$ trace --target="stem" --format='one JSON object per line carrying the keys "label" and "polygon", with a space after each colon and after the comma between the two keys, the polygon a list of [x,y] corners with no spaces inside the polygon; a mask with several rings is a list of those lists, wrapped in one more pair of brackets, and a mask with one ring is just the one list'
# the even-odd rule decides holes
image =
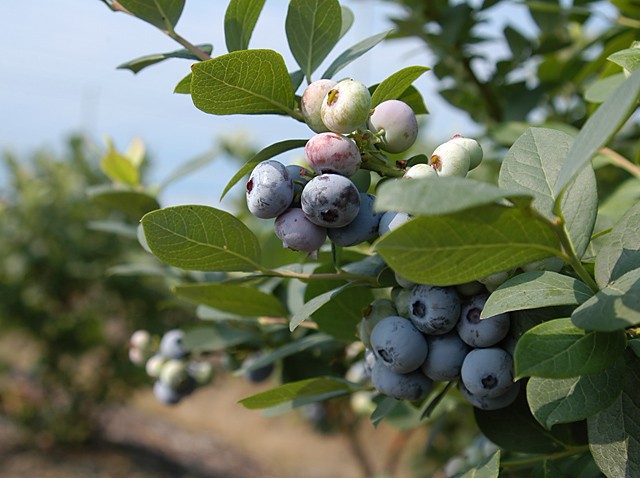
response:
{"label": "stem", "polygon": [[609,159],[611,163],[625,170],[640,180],[640,167],[635,164],[626,158],[615,151],[607,147],[601,148],[601,152]]}
{"label": "stem", "polygon": [[388,165],[385,160],[378,156],[375,152],[365,151],[362,155],[362,168],[378,173],[381,177],[400,177],[404,175],[405,171]]}
{"label": "stem", "polygon": [[525,458],[510,460],[501,460],[500,466],[506,469],[511,469],[523,467],[543,461],[560,459],[565,457],[584,452],[589,450],[589,446],[582,446],[568,449],[557,453],[546,455],[537,455]]}
{"label": "stem", "polygon": [[623,16],[619,16],[616,21],[620,25],[627,26],[633,28],[640,28],[640,21]]}
{"label": "stem", "polygon": [[[251,276],[252,278],[267,277],[275,277],[299,279],[304,281],[323,280],[332,280],[349,281],[363,283],[376,287],[379,285],[377,281],[374,277],[367,276],[349,273],[343,271],[339,271],[335,273],[320,273],[318,274],[300,273],[292,271],[280,271],[261,268],[260,267],[259,274]],[[240,278],[240,280],[245,280],[247,276]]]}
{"label": "stem", "polygon": [[167,35],[180,44],[192,53],[201,60],[204,61],[211,59],[212,57],[202,50],[187,40],[172,29],[165,32]]}

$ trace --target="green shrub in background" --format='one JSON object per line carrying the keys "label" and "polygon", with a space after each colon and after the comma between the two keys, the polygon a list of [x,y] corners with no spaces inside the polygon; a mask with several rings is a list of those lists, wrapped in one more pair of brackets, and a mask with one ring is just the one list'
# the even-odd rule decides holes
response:
{"label": "green shrub in background", "polygon": [[[26,439],[44,445],[60,442],[81,442],[91,437],[94,415],[104,403],[125,398],[141,381],[140,371],[129,362],[127,346],[132,330],[142,327],[155,332],[183,322],[186,316],[184,310],[169,300],[165,278],[116,276],[108,276],[109,269],[124,262],[135,263],[144,258],[135,239],[135,226],[127,230],[127,218],[88,199],[85,190],[105,180],[99,168],[99,157],[83,138],[72,138],[61,158],[44,151],[27,158],[5,154],[3,164],[7,178],[0,193],[0,331],[0,411],[21,425]],[[118,219],[122,235],[103,231],[112,219]]]}

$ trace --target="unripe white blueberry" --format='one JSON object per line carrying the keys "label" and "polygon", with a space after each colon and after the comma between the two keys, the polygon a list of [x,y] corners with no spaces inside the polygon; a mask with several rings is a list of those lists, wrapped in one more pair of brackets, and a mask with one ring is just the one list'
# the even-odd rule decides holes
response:
{"label": "unripe white blueberry", "polygon": [[405,179],[415,179],[427,177],[438,177],[438,173],[436,169],[432,165],[424,163],[418,163],[408,168],[403,177]]}
{"label": "unripe white blueberry", "polygon": [[507,271],[501,271],[482,278],[476,280],[481,283],[486,287],[489,292],[492,292],[503,283],[507,281],[510,277],[510,273]]}
{"label": "unripe white blueberry", "polygon": [[206,361],[193,361],[188,363],[187,368],[187,372],[190,377],[194,380],[197,385],[202,386],[207,384],[211,382],[213,378],[214,374],[214,367],[210,362]]}
{"label": "unripe white blueberry", "polygon": [[521,269],[526,272],[539,271],[546,271],[559,272],[562,268],[564,264],[563,260],[557,257],[551,257],[529,263],[522,266],[521,265]]}
{"label": "unripe white blueberry", "polygon": [[146,372],[150,377],[155,378],[159,377],[163,366],[167,360],[165,357],[158,353],[153,355],[146,361],[145,368]]}
{"label": "unripe white blueberry", "polygon": [[510,326],[510,317],[508,313],[503,313],[483,319],[479,318],[488,298],[488,294],[480,294],[469,298],[463,304],[461,310],[460,318],[457,325],[457,330],[458,334],[463,341],[473,347],[489,347],[497,344],[506,337]]}
{"label": "unripe white blueberry", "polygon": [[371,332],[371,345],[378,361],[398,373],[407,373],[418,369],[427,357],[428,347],[425,337],[413,325],[409,320],[398,316],[390,316],[378,322]]}
{"label": "unripe white blueberry", "polygon": [[326,240],[327,234],[326,229],[311,222],[300,208],[292,208],[277,217],[274,223],[274,230],[277,237],[281,239],[284,247],[297,251],[302,251],[310,253],[318,250]]}
{"label": "unripe white blueberry", "polygon": [[184,361],[176,359],[171,359],[164,363],[160,372],[159,380],[171,388],[179,391],[182,388],[189,378],[187,371],[187,366]]}
{"label": "unripe white blueberry", "polygon": [[371,110],[371,96],[366,86],[357,80],[347,79],[337,83],[324,97],[321,108],[321,115],[322,121],[329,130],[335,133],[344,134],[348,134],[365,125],[370,114]]}
{"label": "unripe white blueberry", "polygon": [[321,110],[323,101],[326,95],[338,82],[328,79],[320,79],[309,84],[305,89],[301,98],[301,112],[306,123],[311,129],[317,133],[329,131],[322,121]]}
{"label": "unripe white blueberry", "polygon": [[395,275],[395,279],[399,286],[406,289],[411,289],[417,284],[403,277],[396,272],[393,274]]}
{"label": "unripe white blueberry", "polygon": [[151,342],[151,337],[150,333],[146,330],[136,330],[131,336],[130,341],[130,345],[143,351],[147,351],[150,346]]}
{"label": "unripe white blueberry", "polygon": [[432,380],[427,377],[419,370],[403,374],[395,372],[377,360],[372,370],[371,380],[375,388],[382,394],[401,400],[408,400],[412,401],[424,399],[430,392],[433,384]]}
{"label": "unripe white blueberry", "polygon": [[514,369],[513,368],[513,360],[510,354],[501,348],[495,347],[479,348],[471,350],[464,359],[461,369],[461,379],[463,384],[471,394],[481,397],[490,397],[494,398],[507,392],[513,384]]}
{"label": "unripe white blueberry", "polygon": [[392,301],[385,298],[378,298],[371,302],[362,312],[362,319],[359,324],[359,337],[362,342],[367,348],[371,348],[370,336],[371,332],[377,323],[384,319],[384,318],[397,315],[397,311]]}
{"label": "unripe white blueberry", "polygon": [[397,310],[399,315],[406,318],[409,318],[409,310],[411,293],[411,289],[399,288],[400,289],[393,299]]}
{"label": "unripe white blueberry", "polygon": [[377,105],[369,118],[368,125],[369,128],[374,134],[384,130],[381,138],[380,148],[391,153],[400,153],[409,149],[414,143],[418,134],[418,124],[415,113],[409,105],[399,100],[394,99],[381,102]]}
{"label": "unripe white blueberry", "polygon": [[483,158],[483,151],[480,145],[477,140],[470,138],[464,137],[460,135],[454,135],[451,140],[452,141],[462,146],[469,152],[470,158],[470,163],[469,170],[476,168],[481,162]]}
{"label": "unripe white blueberry", "polygon": [[304,151],[305,159],[312,170],[319,174],[328,173],[333,173],[340,174],[344,176],[350,176],[354,174],[359,170],[361,162],[361,156],[358,147],[353,139],[331,132],[323,132],[315,135],[307,141]]}
{"label": "unripe white blueberry", "polygon": [[145,356],[144,352],[140,349],[136,347],[130,347],[128,351],[129,358],[132,363],[136,365],[141,365],[143,364],[145,360]]}
{"label": "unripe white blueberry", "polygon": [[453,141],[448,141],[438,146],[431,155],[430,163],[437,171],[440,176],[450,176],[465,177],[469,170],[470,162],[470,156],[468,151],[461,145]]}
{"label": "unripe white blueberry", "polygon": [[460,295],[465,296],[473,296],[481,293],[485,291],[485,286],[481,283],[477,281],[472,281],[466,283],[455,285],[456,290]]}

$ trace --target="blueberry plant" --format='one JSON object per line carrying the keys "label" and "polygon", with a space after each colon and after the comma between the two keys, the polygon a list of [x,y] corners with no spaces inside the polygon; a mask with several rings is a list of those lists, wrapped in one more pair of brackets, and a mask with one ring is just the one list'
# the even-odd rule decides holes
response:
{"label": "blueberry plant", "polygon": [[[403,1],[413,14],[394,20],[399,28],[369,37],[337,55],[321,75],[318,70],[353,23],[353,13],[335,0],[289,1],[284,30],[296,65],[288,65],[277,51],[248,47],[265,1],[230,0],[224,20],[227,53],[211,57],[211,45],[193,45],[174,30],[186,2],[174,0],[104,0],[113,11],[125,11],[157,27],[184,46],[183,50],[134,60],[122,66],[135,71],[169,57],[187,57],[196,61],[174,91],[190,96],[196,108],[213,115],[283,115],[309,126],[309,136],[267,145],[242,165],[221,194],[243,184],[249,217],[201,205],[164,207],[141,217],[140,242],[162,262],[173,268],[207,273],[173,288],[176,296],[198,305],[197,314],[210,324],[166,333],[147,372],[156,379],[157,398],[173,404],[198,386],[190,361],[210,351],[243,350],[246,360],[237,373],[279,369],[279,385],[239,401],[245,408],[281,411],[347,396],[368,398],[374,423],[391,418],[400,406],[418,428],[455,409],[470,408],[488,446],[472,460],[451,460],[444,469],[447,476],[584,476],[631,477],[640,475],[640,393],[638,324],[640,320],[640,167],[612,147],[638,138],[635,112],[640,94],[638,34],[633,5],[617,1],[621,19],[598,41],[576,43],[562,21],[583,25],[592,12],[588,5],[567,8],[552,2],[530,10],[543,33],[536,44],[510,26],[503,31],[514,56],[483,81],[475,72],[467,45],[482,41],[474,36],[479,14],[489,18],[494,1],[475,7],[463,3]],[[480,139],[461,131],[431,150],[420,146],[418,130],[427,107],[413,83],[430,69],[422,64],[403,68],[374,86],[338,75],[342,69],[384,40],[412,34],[422,39],[437,55],[433,71],[439,79],[455,79],[457,91],[442,89],[443,96],[489,129]],[[508,77],[535,55],[542,57],[538,86]],[[300,148],[305,161],[287,165],[277,157]],[[586,96],[570,86],[577,72],[590,81]],[[496,177],[474,175],[488,160],[499,167]],[[270,228],[269,240],[253,231],[256,221]],[[290,252],[283,255],[268,247],[275,237]],[[110,170],[113,180],[121,179],[128,167]],[[611,163],[616,167],[614,179],[602,180]],[[553,68],[565,68],[566,76],[552,78]],[[623,146],[637,156],[637,144]],[[606,184],[606,202],[597,193]],[[546,121],[534,125],[535,113]]]}

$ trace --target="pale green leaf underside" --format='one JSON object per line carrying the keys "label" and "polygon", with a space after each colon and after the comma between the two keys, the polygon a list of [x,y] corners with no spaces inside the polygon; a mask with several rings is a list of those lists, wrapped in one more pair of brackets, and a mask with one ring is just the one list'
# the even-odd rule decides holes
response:
{"label": "pale green leaf underside", "polygon": [[557,423],[569,423],[586,419],[611,405],[621,392],[624,378],[624,361],[620,358],[613,366],[597,374],[587,375],[562,379],[556,379],[532,377],[527,384],[527,400],[535,417],[545,428],[549,429]]}
{"label": "pale green leaf underside", "polygon": [[333,78],[337,72],[341,70],[354,61],[366,53],[386,38],[386,37],[395,30],[388,30],[372,36],[354,45],[346,50],[335,59],[327,69],[322,76],[322,78],[327,79]]}
{"label": "pale green leaf underside", "polygon": [[213,308],[242,316],[255,316],[283,317],[288,313],[281,302],[274,296],[261,291],[254,287],[247,287],[233,284],[211,283],[202,283],[200,284],[190,284],[175,286],[174,291],[177,296],[197,304],[203,304]]}
{"label": "pale green leaf underside", "polygon": [[501,189],[489,183],[458,177],[435,177],[437,178],[403,179],[393,179],[385,181],[377,190],[375,208],[381,211],[401,211],[413,215],[430,216],[448,214],[479,206],[498,202],[499,200],[517,197],[524,203],[526,203],[527,194],[514,193]]}
{"label": "pale green leaf underside", "polygon": [[414,282],[445,286],[464,283],[498,272],[510,269],[532,261],[560,254],[559,244],[551,229],[544,223],[534,218],[526,210],[495,205],[484,206],[442,216],[416,217],[381,238],[375,245],[375,249],[398,274]]}
{"label": "pale green leaf underside", "polygon": [[516,347],[514,357],[516,377],[520,378],[528,376],[551,378],[566,378],[597,373],[612,365],[624,350],[625,344],[624,333],[587,332],[574,326],[569,318],[551,320],[534,327],[521,336]]}
{"label": "pale green leaf underside", "polygon": [[250,229],[239,220],[229,213],[206,206],[177,206],[158,210],[148,214],[142,218],[142,225],[149,246],[158,259],[173,266],[189,270],[212,271],[253,271],[259,268],[260,248],[257,238]]}
{"label": "pale green leaf underside", "polygon": [[593,293],[589,287],[577,279],[561,274],[549,271],[535,271],[518,274],[504,283],[491,293],[481,313],[482,318],[490,317],[505,312],[533,309],[552,306],[565,305],[578,305],[592,297]]}
{"label": "pale green leaf underside", "polygon": [[207,113],[218,115],[243,114],[290,114],[294,101],[294,93],[286,66],[281,55],[273,50],[256,49],[235,51],[212,59],[194,64],[192,68],[191,95],[195,106]]}
{"label": "pale green leaf underside", "polygon": [[588,330],[609,331],[620,330],[640,323],[640,267],[626,273],[618,279],[596,293],[596,295],[576,309],[572,315],[572,320],[575,325]]}
{"label": "pale green leaf underside", "polygon": [[[122,64],[117,67],[119,69],[128,69],[135,73],[137,73],[147,67],[172,58],[199,60],[199,57],[187,49],[180,49],[173,52],[152,54],[143,56]],[[213,46],[209,44],[196,45],[196,47],[208,54],[212,54]]]}
{"label": "pale green leaf underside", "polygon": [[318,310],[347,288],[353,286],[353,284],[349,283],[319,295],[315,297],[303,305],[291,318],[289,327],[291,331],[295,330],[302,322],[310,318],[314,312]]}

